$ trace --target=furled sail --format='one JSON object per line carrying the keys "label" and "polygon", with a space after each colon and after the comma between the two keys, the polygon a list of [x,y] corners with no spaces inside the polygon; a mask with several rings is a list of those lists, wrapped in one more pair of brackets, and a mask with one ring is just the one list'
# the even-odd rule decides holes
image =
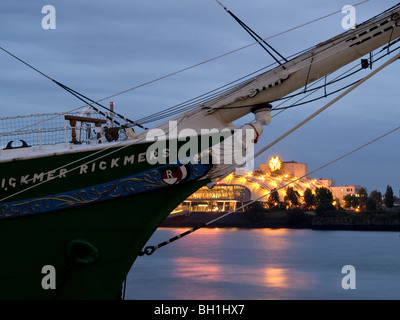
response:
{"label": "furled sail", "polygon": [[[324,76],[329,74],[375,50],[385,45],[389,45],[400,37],[400,3],[395,6],[363,23],[358,26],[317,45],[309,50],[275,68],[261,74],[219,96],[196,107],[191,110],[172,119],[178,123],[178,130],[189,128],[200,130],[206,128],[220,128],[233,126],[232,122],[249,113],[255,106],[270,103],[291,93]],[[168,121],[156,127],[167,131]]]}

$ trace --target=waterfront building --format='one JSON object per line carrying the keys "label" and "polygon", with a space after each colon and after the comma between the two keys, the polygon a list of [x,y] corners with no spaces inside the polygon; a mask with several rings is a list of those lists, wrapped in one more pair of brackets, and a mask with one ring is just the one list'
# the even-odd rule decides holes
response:
{"label": "waterfront building", "polygon": [[219,183],[211,188],[203,187],[186,199],[175,211],[186,211],[190,212],[194,211],[207,212],[222,212],[235,210],[244,203],[245,203],[251,200],[251,191],[247,186],[239,184],[231,184]]}
{"label": "waterfront building", "polygon": [[282,162],[278,157],[274,157],[266,164],[262,164],[253,172],[237,171],[229,175],[211,188],[203,187],[189,197],[176,208],[174,212],[190,212],[195,211],[214,212],[231,211],[241,207],[245,203],[252,200],[259,200],[266,208],[270,193],[276,189],[279,196],[279,201],[283,202],[286,195],[286,190],[288,186],[293,187],[294,191],[298,194],[300,203],[306,189],[309,188],[314,191],[318,187],[327,187],[328,181],[332,184],[332,180],[319,180],[306,177],[307,165],[303,163],[298,163],[294,161],[288,162]]}
{"label": "waterfront building", "polygon": [[353,195],[357,197],[359,197],[360,192],[363,187],[359,185],[347,185],[343,186],[336,186],[330,187],[331,191],[333,192],[334,196],[339,202],[343,207],[344,205],[344,200],[343,200],[346,195]]}
{"label": "waterfront building", "polygon": [[261,170],[264,174],[273,173],[281,173],[290,175],[296,177],[302,177],[307,175],[307,164],[303,163],[299,163],[295,161],[287,162],[283,162],[278,158],[280,157],[272,157],[268,163],[264,164],[260,164],[260,168]]}
{"label": "waterfront building", "polygon": [[317,187],[325,187],[331,190],[337,202],[344,206],[343,199],[345,195],[350,194],[358,195],[362,187],[359,185],[354,185],[336,186],[335,180],[325,179],[314,179],[307,176],[307,164],[294,161],[286,162],[281,161],[279,157],[272,157],[268,163],[262,164],[252,172],[248,172],[240,168],[236,172],[229,175],[211,188],[203,187],[189,197],[175,209],[173,213],[180,212],[222,212],[231,211],[241,207],[245,203],[252,200],[259,200],[266,208],[271,193],[276,189],[279,196],[279,202],[284,202],[286,191],[288,186],[293,187],[299,198],[299,202],[302,203],[305,190],[308,188],[314,192]]}

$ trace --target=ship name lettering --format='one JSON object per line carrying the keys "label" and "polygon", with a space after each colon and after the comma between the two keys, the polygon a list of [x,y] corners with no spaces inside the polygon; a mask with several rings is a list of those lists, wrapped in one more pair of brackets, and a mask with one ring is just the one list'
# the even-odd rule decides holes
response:
{"label": "ship name lettering", "polygon": [[142,162],[146,161],[146,153],[144,152],[145,153],[140,153],[138,156],[138,162]]}
{"label": "ship name lettering", "polygon": [[85,164],[83,165],[81,165],[80,168],[80,174],[87,173],[88,166]]}
{"label": "ship name lettering", "polygon": [[62,167],[57,173],[57,169],[46,172],[36,173],[32,175],[28,174],[26,175],[22,175],[18,178],[14,177],[4,178],[1,179],[1,183],[0,185],[1,189],[8,190],[9,187],[15,188],[18,185],[25,185],[34,184],[38,182],[49,181],[58,178],[66,178],[68,170]]}
{"label": "ship name lettering", "polygon": [[39,181],[43,181],[44,174],[43,172],[39,174],[37,174],[35,173],[33,177],[33,183],[36,183],[39,179]]}
{"label": "ship name lettering", "polygon": [[119,167],[118,162],[120,159],[121,158],[115,158],[117,159],[112,159],[111,162],[111,168],[115,167]]}
{"label": "ship name lettering", "polygon": [[9,179],[9,185],[13,187],[17,186],[16,185],[16,179],[12,177],[12,178]]}
{"label": "ship name lettering", "polygon": [[54,176],[56,171],[57,170],[52,170],[48,172],[47,175],[47,181],[48,181],[55,178]]}
{"label": "ship name lettering", "polygon": [[28,184],[28,181],[29,175],[24,175],[26,176],[21,176],[20,184]]}
{"label": "ship name lettering", "polygon": [[106,170],[107,168],[107,163],[105,161],[101,161],[99,164],[99,169],[102,170]]}
{"label": "ship name lettering", "polygon": [[134,163],[134,159],[135,155],[131,155],[130,157],[126,156],[124,158],[124,165],[127,165],[128,163],[132,164]]}
{"label": "ship name lettering", "polygon": [[[19,178],[15,177],[0,178],[0,188],[6,191],[11,187],[14,188],[18,185],[26,185],[49,181],[58,178],[67,178],[67,174],[73,170],[64,168],[60,168],[44,172],[21,175]],[[146,162],[148,154],[145,152],[137,154],[127,155],[122,158],[120,157],[80,165],[77,169],[78,169],[80,175],[94,172],[98,170],[102,171],[123,166],[132,165],[136,162]],[[159,154],[164,158],[168,157],[169,153],[169,149],[163,149],[149,156],[157,158]]]}

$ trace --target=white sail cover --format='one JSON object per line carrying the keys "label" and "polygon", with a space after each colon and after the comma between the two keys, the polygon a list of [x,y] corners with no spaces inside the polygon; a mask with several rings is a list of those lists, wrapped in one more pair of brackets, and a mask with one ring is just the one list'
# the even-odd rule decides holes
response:
{"label": "white sail cover", "polygon": [[[205,128],[220,128],[232,126],[232,122],[249,113],[254,106],[263,103],[270,103],[289,94],[318,79],[327,75],[375,50],[396,40],[400,37],[400,3],[385,12],[329,40],[319,44],[309,50],[273,69],[259,75],[223,94],[187,112],[172,119],[178,123],[178,130],[190,128],[199,130]],[[168,127],[168,121],[158,126],[165,131]]]}

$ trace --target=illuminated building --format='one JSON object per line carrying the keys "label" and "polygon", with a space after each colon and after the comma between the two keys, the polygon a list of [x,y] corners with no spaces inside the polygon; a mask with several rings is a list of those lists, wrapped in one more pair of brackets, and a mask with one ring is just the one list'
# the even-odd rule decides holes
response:
{"label": "illuminated building", "polygon": [[309,188],[313,191],[318,187],[327,187],[326,182],[329,180],[322,181],[305,177],[301,179],[298,178],[306,175],[307,169],[306,164],[294,162],[283,162],[277,157],[272,157],[268,164],[261,164],[260,168],[245,174],[231,174],[219,182],[213,188],[203,187],[184,201],[174,212],[185,211],[191,212],[196,211],[214,212],[231,211],[239,208],[242,204],[252,200],[258,200],[263,203],[267,202],[271,191],[277,189],[280,201],[283,202],[286,194],[286,190],[288,186],[293,187],[294,191],[302,198],[305,190]]}
{"label": "illuminated building", "polygon": [[214,212],[231,211],[237,209],[239,205],[251,200],[251,191],[246,186],[239,184],[227,184],[219,183],[212,188],[204,187],[200,189],[188,198],[178,207],[176,211],[201,211]]}
{"label": "illuminated building", "polygon": [[331,189],[336,199],[340,199],[339,200],[341,203],[341,205],[344,205],[343,198],[347,195],[353,195],[358,196],[360,191],[362,187],[359,185],[347,185],[343,186],[331,187]]}
{"label": "illuminated building", "polygon": [[261,163],[260,168],[263,173],[281,173],[288,174],[295,177],[301,177],[306,175],[307,173],[307,165],[304,163],[298,163],[294,161],[288,162],[283,162],[278,158],[280,157],[272,157],[268,163],[266,164],[262,164]]}
{"label": "illuminated building", "polygon": [[303,203],[302,198],[306,189],[310,188],[314,194],[316,188],[324,187],[331,190],[335,198],[343,205],[343,197],[348,194],[358,194],[361,186],[357,185],[347,186],[335,186],[335,180],[321,179],[315,179],[307,177],[307,164],[293,161],[289,162],[283,162],[277,157],[272,157],[268,163],[262,164],[253,172],[247,172],[238,170],[217,183],[213,188],[203,187],[193,194],[177,207],[174,212],[186,211],[215,212],[231,211],[237,209],[245,203],[252,200],[258,200],[266,206],[271,192],[276,189],[279,196],[279,201],[284,203],[287,187],[292,187],[299,197],[299,202]]}

